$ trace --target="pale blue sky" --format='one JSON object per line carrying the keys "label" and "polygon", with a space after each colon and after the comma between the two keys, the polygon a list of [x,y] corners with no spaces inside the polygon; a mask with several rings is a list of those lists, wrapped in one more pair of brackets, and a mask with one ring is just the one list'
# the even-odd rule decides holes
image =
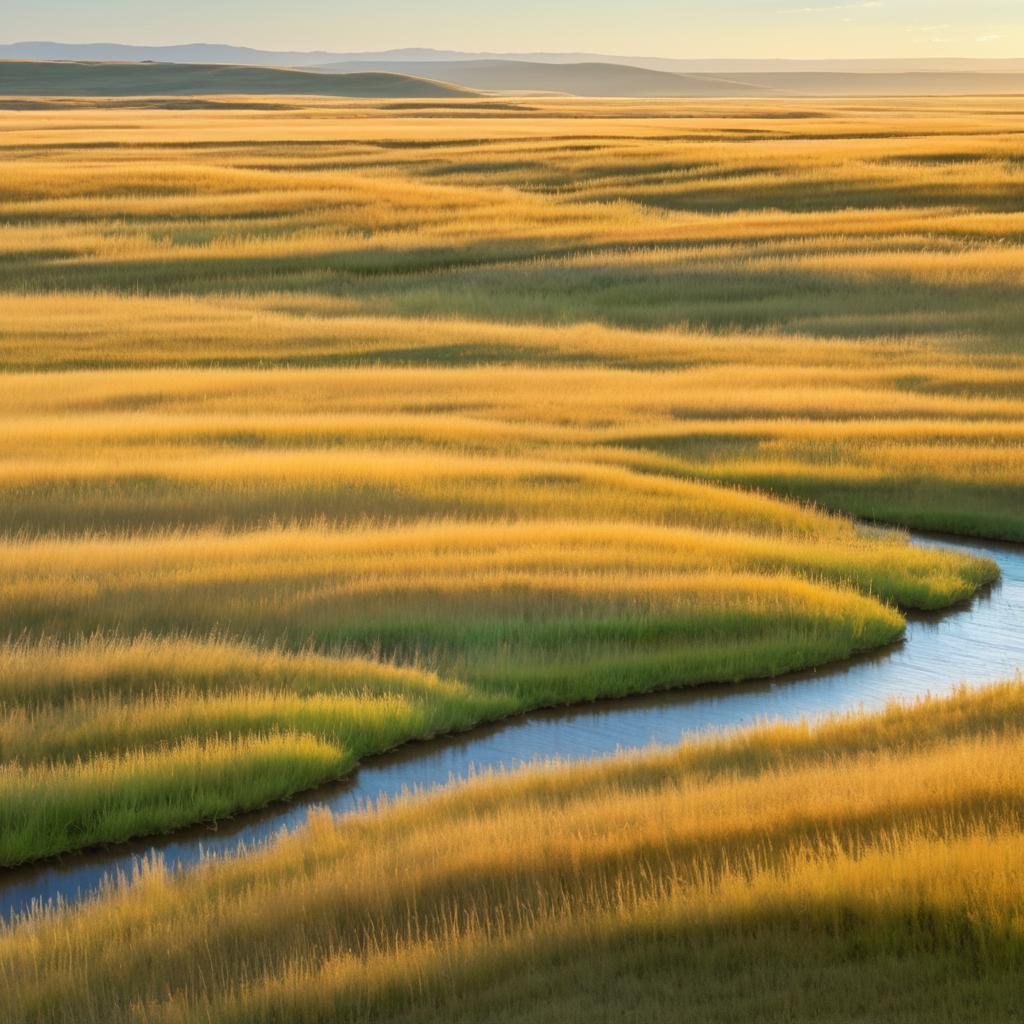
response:
{"label": "pale blue sky", "polygon": [[1024,0],[505,0],[494,4],[481,0],[89,0],[1,0],[0,41],[37,40],[145,43],[219,42],[273,49],[369,50],[411,46],[494,51],[580,51],[678,57],[749,57],[1024,56]]}

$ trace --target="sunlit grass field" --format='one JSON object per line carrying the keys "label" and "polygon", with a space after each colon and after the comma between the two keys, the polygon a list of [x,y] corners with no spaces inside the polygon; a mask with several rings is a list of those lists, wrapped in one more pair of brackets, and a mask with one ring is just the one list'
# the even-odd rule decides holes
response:
{"label": "sunlit grass field", "polygon": [[1019,1015],[1019,981],[1024,962],[1024,788],[1024,683],[1018,682],[819,726],[772,725],[666,752],[480,779],[442,795],[338,821],[325,816],[265,849],[172,879],[154,868],[128,891],[115,891],[75,911],[36,916],[0,936],[1,1020],[32,1022],[456,1021],[776,1021],[1014,1021]]}
{"label": "sunlit grass field", "polygon": [[[156,101],[49,101],[0,110],[0,861],[5,866],[234,814],[343,775],[368,754],[530,709],[644,691],[774,675],[835,661],[899,639],[909,610],[953,606],[996,577],[992,562],[909,545],[903,526],[1024,541],[1024,100],[661,103],[656,101],[345,102],[280,99],[169,110]],[[691,1019],[869,1020],[879,999],[896,1019],[923,994],[944,991],[939,1014],[977,998],[981,1014],[1004,1021],[1020,959],[1020,686],[807,732],[780,727],[645,759],[489,782],[308,834],[174,883],[156,873],[134,890],[0,934],[0,1020],[652,1020],[693,999]],[[762,991],[764,1005],[739,1005],[728,978]]]}
{"label": "sunlit grass field", "polygon": [[[15,472],[29,493],[6,514],[56,528],[54,508],[90,527],[118,518],[77,500],[86,465],[100,489],[116,475],[99,466],[148,440],[189,462],[196,446],[228,459],[284,447],[320,450],[364,441],[510,451],[584,447],[592,458],[634,458],[644,472],[705,478],[766,490],[885,522],[1014,539],[1024,538],[1020,325],[1024,317],[1022,104],[1012,98],[781,104],[527,101],[487,103],[254,102],[249,109],[160,110],[158,104],[47,102],[40,109],[0,112],[3,140],[0,366],[20,375],[9,399]],[[167,487],[160,459],[138,449],[147,485],[127,465],[114,490]],[[254,501],[253,516],[309,516],[310,505]],[[193,503],[164,502],[156,518],[187,522]],[[37,449],[44,449],[68,491],[47,482]],[[40,520],[36,487],[51,511]],[[68,456],[83,468],[67,479]]]}
{"label": "sunlit grass field", "polygon": [[4,163],[0,257],[0,609],[9,647],[0,668],[1,862],[11,863],[224,815],[340,775],[369,752],[535,707],[665,687],[770,675],[836,660],[900,637],[903,610],[952,605],[994,577],[991,564],[909,547],[903,535],[857,524],[844,516],[1007,538],[1024,538],[1024,360],[1020,357],[1019,160],[1024,103],[739,104],[254,102],[249,109],[162,110],[157,103],[53,101],[0,114]]}

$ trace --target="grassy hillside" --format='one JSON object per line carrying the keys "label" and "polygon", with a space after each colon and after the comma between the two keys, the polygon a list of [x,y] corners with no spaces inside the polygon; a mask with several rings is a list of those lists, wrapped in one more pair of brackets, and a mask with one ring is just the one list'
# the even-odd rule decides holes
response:
{"label": "grassy hillside", "polygon": [[1020,351],[1021,105],[1008,101],[861,105],[514,102],[371,102],[283,99],[264,109],[143,110],[80,99],[0,114],[6,168],[0,186],[6,224],[0,258],[0,612],[5,634],[0,665],[0,861],[10,863],[227,814],[346,772],[359,758],[402,742],[547,704],[765,675],[840,659],[899,637],[905,609],[953,605],[993,578],[991,563],[910,547],[903,535],[856,524],[843,514],[1008,538],[1024,538],[1024,364]]}
{"label": "grassy hillside", "polygon": [[214,94],[289,95],[382,98],[439,98],[471,95],[467,89],[405,74],[377,70],[358,73],[321,75],[294,69],[207,64],[53,62],[0,60],[0,96],[60,96],[64,97],[175,96]]}
{"label": "grassy hillside", "polygon": [[13,1022],[370,1021],[536,1022],[793,1020],[845,1024],[854,1021],[1006,1022],[1016,1019],[1024,954],[1022,922],[1024,687],[1019,680],[990,690],[822,725],[766,727],[668,752],[479,780],[447,794],[336,822],[328,817],[264,850],[170,880],[155,868],[131,890],[110,893],[77,910],[36,917],[0,936],[1,1020]]}

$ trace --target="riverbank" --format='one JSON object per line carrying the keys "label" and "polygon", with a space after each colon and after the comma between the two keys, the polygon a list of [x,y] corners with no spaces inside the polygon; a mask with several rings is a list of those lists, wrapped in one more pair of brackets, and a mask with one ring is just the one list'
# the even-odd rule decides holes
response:
{"label": "riverbank", "polygon": [[573,760],[600,757],[657,744],[669,746],[707,732],[743,728],[764,720],[811,721],[827,715],[880,709],[891,701],[910,701],[947,692],[955,684],[981,685],[1016,671],[1024,662],[1024,637],[1019,628],[1019,609],[1024,606],[1024,547],[917,535],[917,545],[939,545],[997,563],[1000,580],[982,594],[946,612],[910,614],[906,633],[900,643],[847,662],[758,683],[711,685],[642,697],[593,702],[578,707],[514,717],[505,723],[426,743],[411,743],[392,754],[370,758],[340,783],[312,790],[293,801],[219,823],[215,828],[200,828],[5,873],[0,878],[0,918],[4,919],[57,899],[71,905],[156,860],[174,873],[209,857],[251,849],[269,841],[284,830],[301,828],[319,808],[341,815],[416,791],[428,791],[491,771],[505,771],[536,760]]}
{"label": "riverbank", "polygon": [[[1020,681],[874,715],[837,719],[817,726],[777,724],[657,753],[479,780],[433,798],[346,819],[316,816],[306,830],[245,857],[210,864],[171,880],[155,865],[131,888],[70,911],[41,917],[0,935],[0,976],[7,994],[0,1020],[109,1022],[130,1002],[132,1019],[155,1021],[583,1020],[662,1019],[673,1001],[676,1021],[726,1021],[758,1004],[766,1014],[839,1022],[882,1011],[892,1021],[934,1019],[1012,1020],[1024,954],[1017,909],[1024,893],[1020,758],[1024,755],[1024,685]],[[824,976],[845,982],[834,989],[820,984]]]}

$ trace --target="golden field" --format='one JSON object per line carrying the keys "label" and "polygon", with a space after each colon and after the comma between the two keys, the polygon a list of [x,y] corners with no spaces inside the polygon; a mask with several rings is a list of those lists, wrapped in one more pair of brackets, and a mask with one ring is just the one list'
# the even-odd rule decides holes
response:
{"label": "golden field", "polygon": [[[992,562],[909,545],[903,526],[1024,540],[1024,212],[1024,100],[734,102],[349,102],[281,99],[165,110],[159,101],[48,101],[0,111],[0,617],[0,864],[10,865],[230,815],[341,776],[368,754],[539,707],[672,687],[763,677],[835,661],[900,638],[906,611],[954,606],[996,577]],[[978,972],[953,993],[997,1019],[1011,996],[1000,971],[1019,960],[1018,894],[1020,685],[798,735],[780,727],[641,760],[498,780],[312,832],[176,882],[160,875],[80,909],[41,914],[0,934],[1,1020],[412,1020],[657,1019],[678,1002],[682,954],[702,995],[692,1020],[763,1019],[716,987],[724,965],[780,986],[764,1012],[862,1021],[875,992],[908,1005],[969,956]],[[815,969],[847,988],[858,956],[866,961],[860,1007],[815,1003],[807,984]],[[603,980],[646,966],[652,984],[642,1011],[606,999]],[[886,989],[884,963],[912,972],[905,993]],[[782,983],[763,950],[772,943],[790,972]]]}
{"label": "golden field", "polygon": [[[16,445],[45,445],[76,416],[113,459],[147,435],[181,454],[198,439],[216,448],[330,446],[364,437],[437,445],[586,446],[596,458],[662,458],[657,471],[756,487],[886,522],[1021,539],[1022,287],[1019,136],[1024,106],[1012,98],[816,103],[527,102],[481,103],[252,102],[248,109],[160,110],[158,104],[50,102],[0,114],[3,144],[0,366],[18,372]],[[125,375],[127,369],[189,373]]]}
{"label": "golden field", "polygon": [[213,862],[174,880],[155,867],[133,885],[71,912],[35,916],[0,937],[0,977],[6,996],[0,1019],[28,1022],[497,1021],[807,1021],[1012,1021],[1019,1010],[1019,979],[1024,960],[1022,886],[1024,683],[1017,683],[818,726],[769,726],[663,753],[480,779],[442,795],[338,821],[325,816],[301,832],[240,858]]}

